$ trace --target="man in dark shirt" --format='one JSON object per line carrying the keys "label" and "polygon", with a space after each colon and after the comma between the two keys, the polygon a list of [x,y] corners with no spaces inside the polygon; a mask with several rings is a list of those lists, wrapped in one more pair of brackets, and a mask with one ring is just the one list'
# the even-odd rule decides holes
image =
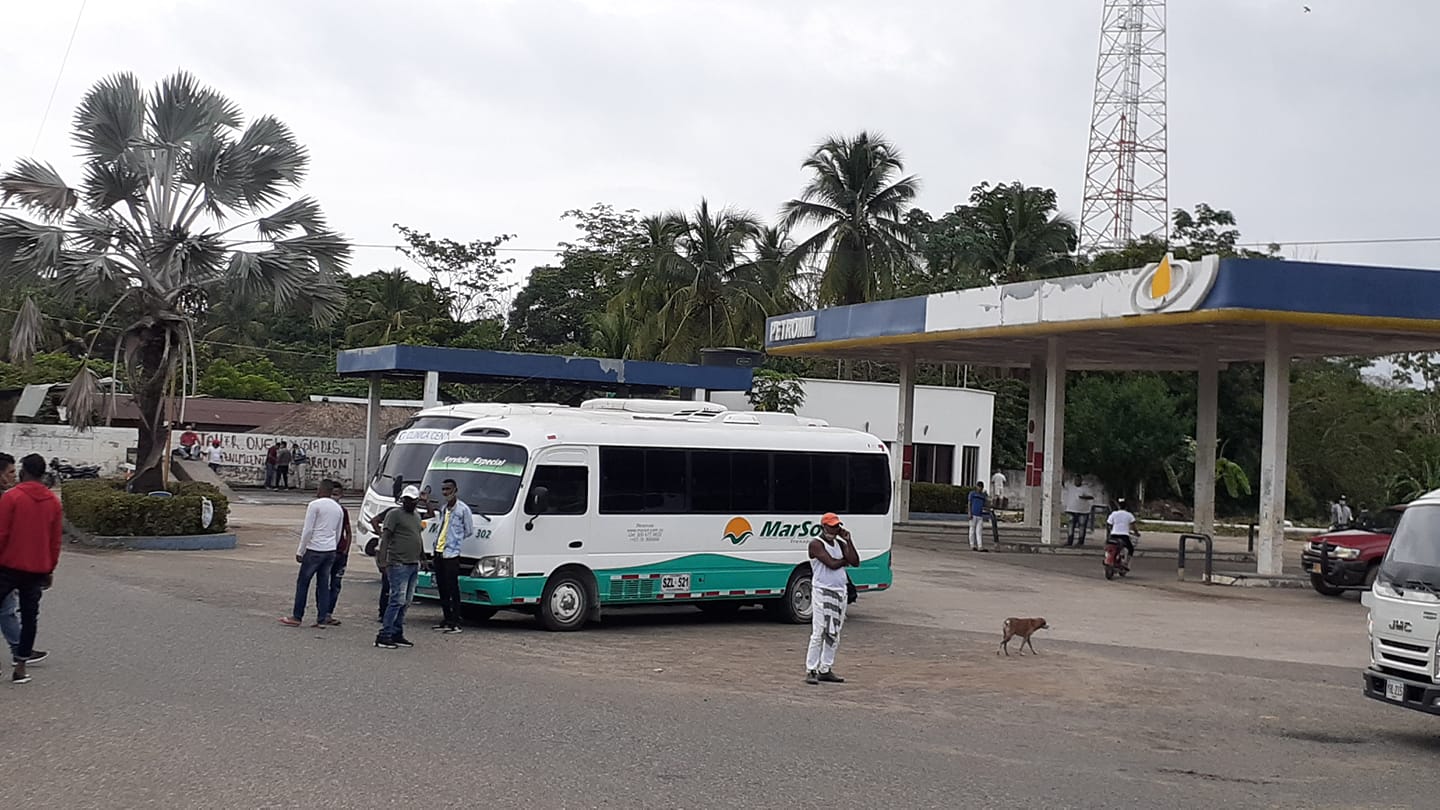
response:
{"label": "man in dark shirt", "polygon": [[418,579],[419,564],[423,556],[422,526],[417,506],[420,495],[417,487],[407,486],[402,493],[401,504],[386,515],[381,530],[381,541],[377,551],[377,564],[384,569],[390,597],[381,629],[374,643],[376,648],[391,649],[415,646],[404,636],[404,618]]}

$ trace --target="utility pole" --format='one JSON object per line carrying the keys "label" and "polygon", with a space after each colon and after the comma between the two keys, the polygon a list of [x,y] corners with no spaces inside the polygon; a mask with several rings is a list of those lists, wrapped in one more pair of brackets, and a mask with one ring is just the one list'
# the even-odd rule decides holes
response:
{"label": "utility pole", "polygon": [[1167,241],[1169,224],[1166,95],[1166,0],[1104,0],[1080,225],[1080,250],[1085,254],[1121,248],[1145,236]]}

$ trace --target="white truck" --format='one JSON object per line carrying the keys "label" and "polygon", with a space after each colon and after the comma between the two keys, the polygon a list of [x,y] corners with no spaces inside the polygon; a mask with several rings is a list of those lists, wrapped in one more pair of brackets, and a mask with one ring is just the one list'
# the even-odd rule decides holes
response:
{"label": "white truck", "polygon": [[1425,494],[1408,505],[1395,530],[1390,546],[1380,565],[1372,590],[1362,595],[1362,601],[1369,609],[1368,628],[1371,664],[1364,674],[1365,695],[1394,705],[1431,714],[1440,714],[1440,595],[1440,489]]}

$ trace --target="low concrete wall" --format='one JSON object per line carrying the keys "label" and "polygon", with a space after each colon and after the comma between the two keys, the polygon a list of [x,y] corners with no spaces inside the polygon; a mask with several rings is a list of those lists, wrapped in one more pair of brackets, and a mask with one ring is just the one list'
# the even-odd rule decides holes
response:
{"label": "low concrete wall", "polygon": [[123,548],[135,550],[173,550],[177,551],[220,550],[234,549],[237,544],[237,535],[226,533],[200,535],[156,537],[104,536],[91,536],[86,540],[79,541],[83,544],[105,548]]}
{"label": "low concrete wall", "polygon": [[127,460],[127,451],[137,444],[137,431],[133,429],[98,427],[82,433],[63,425],[12,423],[0,423],[0,451],[7,452],[18,458],[30,453],[38,453],[48,458],[59,457],[77,464],[99,464],[104,475],[119,473]]}

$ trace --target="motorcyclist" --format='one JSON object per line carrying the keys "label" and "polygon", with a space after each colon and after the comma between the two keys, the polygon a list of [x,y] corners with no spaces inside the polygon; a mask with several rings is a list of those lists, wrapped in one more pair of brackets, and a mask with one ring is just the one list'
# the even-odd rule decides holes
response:
{"label": "motorcyclist", "polygon": [[1124,497],[1116,500],[1115,508],[1111,511],[1107,519],[1108,529],[1107,543],[1114,543],[1123,547],[1126,551],[1125,561],[1128,568],[1128,562],[1135,550],[1135,546],[1131,536],[1138,538],[1140,532],[1135,528],[1136,516],[1127,509],[1127,504]]}

